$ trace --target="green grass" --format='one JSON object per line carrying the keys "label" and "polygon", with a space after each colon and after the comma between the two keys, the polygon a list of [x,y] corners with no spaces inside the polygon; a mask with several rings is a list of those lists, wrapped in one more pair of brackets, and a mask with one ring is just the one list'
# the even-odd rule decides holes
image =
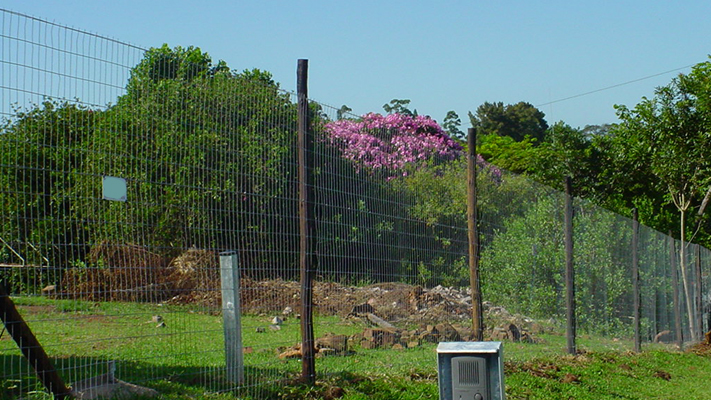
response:
{"label": "green grass", "polygon": [[[158,306],[154,304],[103,303],[37,298],[15,298],[15,303],[68,382],[104,373],[107,360],[118,360],[117,376],[122,380],[158,389],[163,399],[234,399],[235,393],[218,393],[231,387],[224,375],[224,349],[222,319],[218,310],[185,306]],[[646,346],[642,354],[630,353],[631,342],[581,335],[577,342],[582,354],[576,357],[565,355],[566,340],[563,335],[542,335],[543,344],[504,343],[505,378],[507,399],[710,399],[711,395],[708,377],[711,373],[711,357],[673,351],[663,346]],[[242,316],[243,344],[248,350],[245,356],[246,382],[236,394],[241,398],[306,399],[438,399],[435,343],[408,350],[368,350],[357,348],[347,355],[320,358],[316,361],[318,380],[314,386],[297,382],[302,362],[297,359],[279,359],[278,352],[299,342],[299,320],[288,320],[279,331],[268,329],[272,315]],[[0,399],[23,397],[30,399],[49,399],[35,379],[6,332],[0,339],[0,363],[3,377]],[[362,331],[363,323],[356,321],[344,321],[336,317],[316,317],[315,337],[329,333],[350,335]],[[150,319],[157,314],[162,315],[168,327],[158,328]]]}

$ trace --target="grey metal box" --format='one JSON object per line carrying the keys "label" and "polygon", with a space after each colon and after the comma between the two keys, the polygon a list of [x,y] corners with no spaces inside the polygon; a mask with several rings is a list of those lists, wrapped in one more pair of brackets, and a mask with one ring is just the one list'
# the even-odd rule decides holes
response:
{"label": "grey metal box", "polygon": [[440,395],[440,400],[504,400],[503,351],[501,342],[442,342],[437,346],[438,362],[438,371]]}

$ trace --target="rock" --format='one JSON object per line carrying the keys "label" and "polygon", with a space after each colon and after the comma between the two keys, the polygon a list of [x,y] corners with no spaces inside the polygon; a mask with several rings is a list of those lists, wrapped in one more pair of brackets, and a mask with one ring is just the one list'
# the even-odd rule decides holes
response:
{"label": "rock", "polygon": [[273,325],[281,325],[283,323],[283,319],[277,316],[276,316],[274,317],[273,317],[272,321],[271,321]]}
{"label": "rock", "polygon": [[331,355],[334,355],[338,353],[334,350],[336,349],[328,348],[322,348],[318,350],[318,351],[315,355],[315,357],[320,358]]}
{"label": "rock", "polygon": [[331,349],[337,353],[344,353],[348,351],[348,337],[344,335],[330,335],[332,336],[327,336],[316,339],[315,345],[319,352],[323,349]]}
{"label": "rock", "polygon": [[288,306],[287,307],[286,306],[282,312],[282,314],[285,316],[290,316],[293,312],[293,308]]}
{"label": "rock", "polygon": [[281,353],[278,357],[281,359],[301,358],[302,356],[301,348],[297,349],[292,348],[285,351]]}
{"label": "rock", "polygon": [[156,315],[152,316],[152,322],[155,323],[159,323],[163,321],[163,317],[160,315]]}
{"label": "rock", "polygon": [[376,348],[393,346],[398,340],[396,333],[389,330],[383,329],[371,329],[369,328],[364,330],[363,336],[365,340],[373,343]]}
{"label": "rock", "polygon": [[440,340],[445,341],[461,341],[462,339],[459,333],[451,324],[447,323],[442,323],[437,325],[436,325],[435,329],[439,332]]}
{"label": "rock", "polygon": [[277,325],[271,325],[270,324],[269,329],[273,331],[277,331],[281,330],[281,326]]}
{"label": "rock", "polygon": [[373,306],[367,303],[362,304],[354,306],[348,315],[349,316],[364,316],[368,314],[374,314],[376,311]]}
{"label": "rock", "polygon": [[512,341],[513,342],[519,342],[521,339],[521,333],[517,326],[516,325],[512,323],[513,324],[509,324],[507,328],[506,328],[508,339]]}
{"label": "rock", "polygon": [[256,333],[264,333],[266,331],[264,327],[258,327],[255,329]]}

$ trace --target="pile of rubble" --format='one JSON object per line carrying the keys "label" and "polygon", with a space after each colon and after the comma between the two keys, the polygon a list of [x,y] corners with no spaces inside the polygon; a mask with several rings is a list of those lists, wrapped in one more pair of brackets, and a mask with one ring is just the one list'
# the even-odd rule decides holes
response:
{"label": "pile of rubble", "polygon": [[[372,349],[382,348],[400,350],[418,347],[425,343],[436,343],[450,341],[469,341],[473,339],[472,329],[467,324],[443,322],[428,324],[422,324],[416,329],[399,328],[375,314],[378,310],[369,303],[353,306],[346,317],[361,320],[367,327],[361,332],[350,336],[340,335],[328,335],[315,340],[315,353],[317,357],[334,354],[347,355],[355,348]],[[547,332],[545,326],[529,318],[511,314],[502,307],[494,307],[488,303],[484,303],[485,320],[489,327],[485,331],[485,340],[506,341],[530,343],[541,343],[544,341],[536,335]],[[426,291],[416,288],[411,293],[411,306],[421,308],[425,312],[429,310],[426,299],[436,299],[436,305],[448,304],[444,297],[426,295]],[[279,358],[301,358],[301,345],[298,344],[288,349],[282,349]],[[451,289],[447,289],[448,296],[455,291]],[[469,318],[468,314],[461,319]]]}

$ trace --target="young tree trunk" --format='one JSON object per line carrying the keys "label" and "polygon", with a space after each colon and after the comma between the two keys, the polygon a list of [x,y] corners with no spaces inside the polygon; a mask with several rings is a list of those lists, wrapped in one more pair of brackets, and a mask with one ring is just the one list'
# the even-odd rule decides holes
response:
{"label": "young tree trunk", "polygon": [[697,339],[696,319],[694,315],[694,305],[691,293],[691,288],[688,279],[688,275],[686,257],[686,251],[685,236],[686,232],[685,227],[685,215],[686,209],[680,208],[681,219],[680,234],[681,245],[679,250],[680,256],[680,268],[682,277],[682,281],[686,303],[687,316],[689,323],[689,327],[692,339]]}

